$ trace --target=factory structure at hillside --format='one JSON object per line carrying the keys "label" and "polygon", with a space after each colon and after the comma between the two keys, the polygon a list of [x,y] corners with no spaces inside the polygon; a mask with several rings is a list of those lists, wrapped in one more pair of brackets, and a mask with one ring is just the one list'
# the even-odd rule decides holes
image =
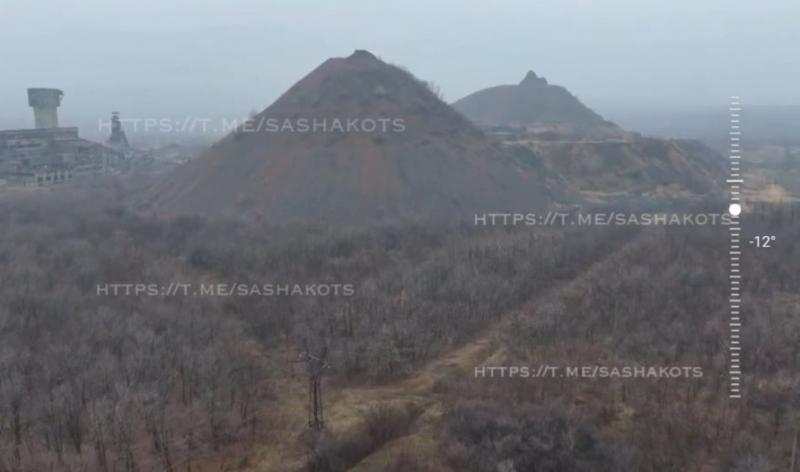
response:
{"label": "factory structure at hillside", "polygon": [[64,95],[61,90],[50,88],[29,88],[28,93],[28,103],[34,109],[35,129],[0,130],[0,183],[15,186],[42,186],[62,183],[81,177],[87,177],[115,173],[126,166],[132,155],[117,113],[112,114],[112,133],[107,144],[102,144],[80,138],[77,127],[59,127],[58,108]]}

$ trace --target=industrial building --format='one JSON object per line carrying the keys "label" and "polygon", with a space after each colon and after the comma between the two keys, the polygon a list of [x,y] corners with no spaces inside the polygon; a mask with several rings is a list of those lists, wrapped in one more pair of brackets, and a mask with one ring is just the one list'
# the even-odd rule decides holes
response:
{"label": "industrial building", "polygon": [[125,154],[120,145],[127,146],[127,142],[121,129],[117,129],[113,142],[113,147],[80,138],[76,127],[59,127],[57,110],[64,94],[61,90],[48,88],[29,88],[28,93],[28,103],[34,109],[35,129],[5,130],[0,132],[0,179],[8,185],[40,186],[66,182],[81,176],[89,176],[109,173],[125,159]]}

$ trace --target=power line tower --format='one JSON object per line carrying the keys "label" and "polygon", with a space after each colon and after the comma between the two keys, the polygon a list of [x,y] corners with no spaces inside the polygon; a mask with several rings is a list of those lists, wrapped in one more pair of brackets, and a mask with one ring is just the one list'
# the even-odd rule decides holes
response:
{"label": "power line tower", "polygon": [[309,380],[308,413],[308,424],[310,428],[316,431],[321,431],[324,427],[324,413],[322,391],[322,377],[325,371],[329,366],[327,359],[327,355],[328,351],[327,346],[322,347],[319,353],[312,353],[307,342],[304,341],[304,357],[307,365]]}

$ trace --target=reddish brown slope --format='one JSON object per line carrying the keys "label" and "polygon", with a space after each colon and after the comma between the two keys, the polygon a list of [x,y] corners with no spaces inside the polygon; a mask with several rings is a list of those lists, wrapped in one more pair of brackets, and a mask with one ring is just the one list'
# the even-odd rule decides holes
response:
{"label": "reddish brown slope", "polygon": [[[216,143],[208,153],[172,174],[156,190],[154,203],[168,213],[232,213],[261,214],[277,221],[297,220],[355,222],[405,218],[469,219],[474,211],[531,209],[547,205],[554,195],[546,178],[507,153],[431,92],[427,86],[402,69],[383,62],[364,50],[347,57],[327,60],[280,97],[275,103],[253,118],[250,124]],[[336,120],[344,124],[349,118],[358,120],[357,130],[334,129]],[[326,123],[315,131],[298,132],[304,119],[306,124]],[[377,123],[376,131],[368,132],[368,121]],[[295,132],[284,125],[288,122]]]}

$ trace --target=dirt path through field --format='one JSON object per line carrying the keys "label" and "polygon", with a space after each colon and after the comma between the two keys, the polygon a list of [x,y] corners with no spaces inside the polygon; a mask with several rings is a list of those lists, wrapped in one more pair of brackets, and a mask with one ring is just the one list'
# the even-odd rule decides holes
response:
{"label": "dirt path through field", "polygon": [[[454,371],[470,376],[475,367],[483,364],[494,354],[494,340],[513,321],[514,316],[507,314],[473,340],[449,351],[428,363],[413,374],[388,385],[372,386],[360,386],[326,391],[326,425],[329,431],[344,433],[360,424],[363,414],[371,408],[381,405],[413,402],[425,410],[417,422],[414,433],[432,434],[431,424],[437,419],[445,408],[435,391],[436,384]],[[281,391],[278,399],[279,411],[276,415],[280,420],[276,427],[275,441],[263,445],[254,453],[253,467],[246,470],[272,472],[297,472],[307,459],[307,452],[299,439],[300,432],[304,430],[306,419],[306,390],[305,379],[301,374],[292,378],[288,378],[277,386]],[[643,238],[640,232],[616,250],[595,261],[575,278],[551,288],[538,295],[515,312],[529,312],[535,305],[562,294],[584,279],[608,268],[608,264],[616,264],[619,257],[636,246]],[[366,466],[387,449],[429,447],[421,438],[406,437],[391,442],[380,450],[375,452],[351,470],[375,470]],[[296,357],[297,353],[284,352],[284,358]]]}

